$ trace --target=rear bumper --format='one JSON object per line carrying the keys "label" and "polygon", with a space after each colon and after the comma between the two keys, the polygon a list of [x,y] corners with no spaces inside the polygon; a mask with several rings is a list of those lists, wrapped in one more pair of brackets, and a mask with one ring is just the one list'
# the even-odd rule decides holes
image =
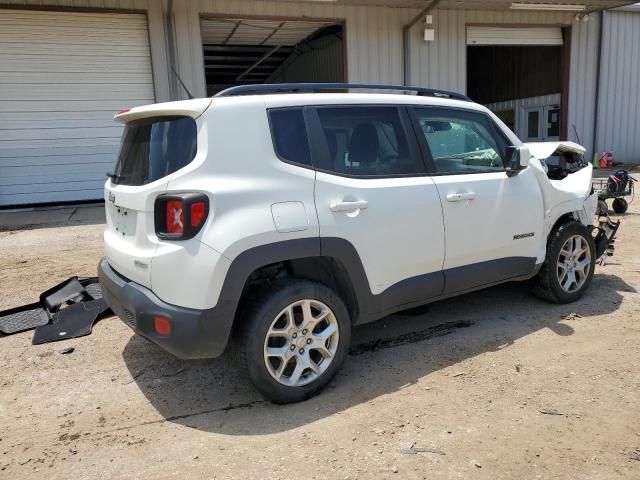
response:
{"label": "rear bumper", "polygon": [[[175,306],[162,301],[150,290],[123,277],[110,266],[106,258],[102,258],[98,266],[98,273],[104,298],[115,314],[137,333],[143,336],[177,357],[184,359],[211,358],[221,355],[225,350],[229,337],[234,313],[228,308],[215,307],[203,310],[193,309]],[[165,337],[157,334],[154,329],[154,316],[161,316],[167,318],[171,325],[171,333]]]}

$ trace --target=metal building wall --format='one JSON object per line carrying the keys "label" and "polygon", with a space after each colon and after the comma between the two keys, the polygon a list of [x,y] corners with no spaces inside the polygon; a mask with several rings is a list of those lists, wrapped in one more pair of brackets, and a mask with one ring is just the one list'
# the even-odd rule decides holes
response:
{"label": "metal building wall", "polygon": [[605,13],[603,29],[603,52],[600,77],[599,113],[596,140],[597,151],[613,151],[615,159],[626,163],[637,163],[640,158],[640,11],[611,11]]}
{"label": "metal building wall", "polygon": [[593,155],[593,136],[595,117],[595,104],[597,76],[597,69],[600,20],[600,13],[590,14],[587,21],[572,22],[572,44],[570,73],[568,132],[568,138],[584,146],[587,151],[585,156],[590,160]]}
{"label": "metal building wall", "polygon": [[[186,83],[200,96],[205,93],[202,53],[198,18],[202,14],[230,14],[251,16],[331,18],[345,21],[346,31],[348,79],[354,82],[401,83],[403,79],[402,52],[402,28],[418,11],[413,9],[394,8],[314,2],[299,3],[251,0],[174,0],[174,12],[179,69]],[[595,69],[597,52],[598,20],[597,15],[591,14],[588,22],[574,22],[574,14],[565,12],[487,11],[437,10],[433,12],[436,41],[426,43],[422,38],[422,26],[420,21],[411,31],[410,84],[466,92],[466,25],[471,24],[513,25],[518,24],[572,26],[570,90],[568,127],[570,139],[577,140],[572,127],[575,123],[582,144],[590,148],[593,125],[595,90]]]}
{"label": "metal building wall", "polygon": [[195,95],[202,95],[205,91],[199,16],[217,14],[228,15],[280,17],[303,17],[344,20],[347,26],[346,33],[348,76],[349,81],[356,82],[385,83],[402,83],[402,25],[409,21],[413,11],[408,9],[336,4],[328,2],[310,2],[298,3],[261,0],[174,0],[174,14],[179,70],[186,84],[193,89]]}
{"label": "metal building wall", "polygon": [[[173,0],[173,25],[177,54],[177,67],[183,79],[195,95],[206,94],[200,27],[200,14],[214,14],[251,16],[328,18],[345,21],[346,33],[348,80],[355,82],[401,83],[403,79],[402,50],[402,28],[418,11],[414,9],[378,7],[361,5],[346,5],[327,2],[282,2],[267,0]],[[422,26],[420,21],[411,31],[410,84],[466,92],[466,24],[497,24],[572,25],[569,112],[569,139],[576,140],[573,128],[574,123],[582,144],[590,149],[592,141],[598,42],[598,14],[590,14],[588,22],[576,22],[573,14],[564,12],[488,11],[436,10],[434,14],[435,42],[425,42],[422,38]],[[0,3],[130,9],[148,10],[156,98],[160,101],[169,99],[169,75],[163,13],[163,0],[0,0]],[[602,134],[603,147],[613,140],[613,131],[605,129]],[[601,99],[614,113],[614,102],[608,101],[606,95]],[[631,37],[624,46],[627,51],[633,46]],[[619,35],[610,39],[611,44],[621,41]],[[609,85],[617,76],[612,74]]]}

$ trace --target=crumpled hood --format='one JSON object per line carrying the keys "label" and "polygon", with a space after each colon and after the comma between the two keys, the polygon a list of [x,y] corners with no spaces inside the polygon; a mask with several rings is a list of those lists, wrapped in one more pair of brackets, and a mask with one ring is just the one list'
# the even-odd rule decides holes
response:
{"label": "crumpled hood", "polygon": [[584,155],[586,149],[579,144],[569,141],[557,141],[553,142],[532,142],[523,144],[529,148],[531,154],[536,158],[540,160],[544,160],[553,155],[556,151],[567,152],[575,152]]}

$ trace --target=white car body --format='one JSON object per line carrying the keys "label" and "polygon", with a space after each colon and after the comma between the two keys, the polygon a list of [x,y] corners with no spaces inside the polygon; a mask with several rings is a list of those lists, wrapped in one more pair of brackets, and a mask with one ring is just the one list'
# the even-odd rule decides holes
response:
{"label": "white car body", "polygon": [[[123,124],[146,118],[185,116],[195,119],[197,130],[197,153],[191,164],[146,185],[129,186],[107,181],[104,194],[108,221],[104,235],[107,263],[124,279],[145,289],[166,304],[185,309],[206,310],[218,307],[232,265],[254,248],[294,241],[317,242],[321,256],[332,247],[332,239],[343,239],[354,247],[362,264],[371,298],[380,297],[380,306],[366,316],[366,321],[416,303],[408,284],[450,275],[445,285],[425,300],[441,298],[478,288],[477,280],[465,280],[483,274],[467,267],[496,266],[496,274],[510,266],[496,263],[508,259],[528,259],[532,276],[545,259],[547,237],[558,220],[567,215],[585,225],[591,225],[597,199],[590,194],[592,169],[589,165],[561,180],[548,180],[543,160],[558,150],[584,152],[581,146],[567,142],[527,145],[532,155],[526,168],[509,177],[504,170],[483,173],[401,176],[393,178],[352,178],[283,162],[274,150],[268,115],[270,109],[293,107],[377,105],[430,107],[478,112],[490,118],[512,146],[524,145],[489,109],[477,104],[454,99],[388,94],[265,94],[261,95],[199,99],[138,107],[116,116]],[[159,195],[181,192],[201,192],[210,199],[207,221],[195,237],[184,241],[163,240],[155,234],[154,205]],[[505,278],[487,278],[486,285],[531,276],[505,274]],[[390,305],[385,296],[405,287],[404,293],[393,293],[398,305]],[[360,202],[360,208],[350,208],[347,202]],[[302,256],[292,248],[291,258]],[[242,291],[231,295],[237,300]]]}

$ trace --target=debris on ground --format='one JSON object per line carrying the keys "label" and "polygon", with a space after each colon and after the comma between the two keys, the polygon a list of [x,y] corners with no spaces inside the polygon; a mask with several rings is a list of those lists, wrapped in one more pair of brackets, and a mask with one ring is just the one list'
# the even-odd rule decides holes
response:
{"label": "debris on ground", "polygon": [[40,294],[38,302],[28,304],[6,310],[0,312],[0,332],[8,335],[35,328],[32,344],[35,345],[88,335],[91,333],[93,325],[98,318],[110,314],[110,310],[102,296],[102,290],[97,277],[78,278],[74,276]]}
{"label": "debris on ground", "polygon": [[636,448],[627,454],[628,458],[635,461],[640,461],[640,448]]}
{"label": "debris on ground", "polygon": [[400,449],[400,453],[404,454],[415,455],[418,453],[431,453],[441,455],[447,455],[443,451],[437,448],[427,447],[415,447],[413,443],[409,448]]}
{"label": "debris on ground", "polygon": [[562,320],[569,321],[576,319],[582,318],[582,315],[578,313],[574,312],[570,312],[572,313],[568,313],[560,317]]}
{"label": "debris on ground", "polygon": [[69,354],[73,352],[74,352],[75,348],[73,347],[68,347],[59,351],[60,354]]}
{"label": "debris on ground", "polygon": [[538,411],[542,414],[549,415],[562,416],[566,416],[567,414],[559,412],[558,410],[554,409],[541,409]]}

